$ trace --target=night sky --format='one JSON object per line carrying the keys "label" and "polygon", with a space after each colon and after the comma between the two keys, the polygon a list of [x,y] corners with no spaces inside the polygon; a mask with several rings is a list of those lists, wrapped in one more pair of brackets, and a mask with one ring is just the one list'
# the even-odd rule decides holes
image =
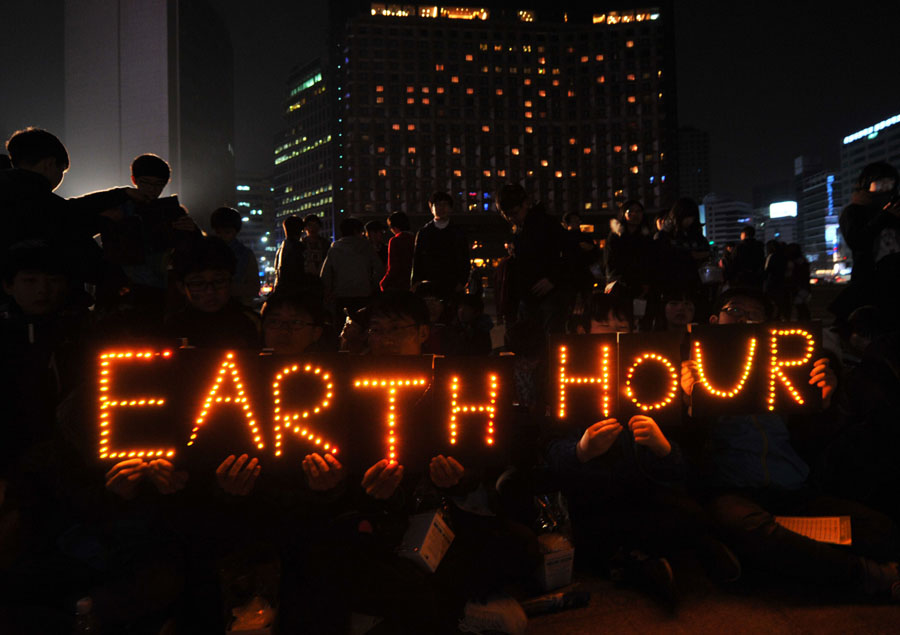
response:
{"label": "night sky", "polygon": [[[900,112],[900,3],[857,2],[830,9],[822,2],[758,1],[739,3],[704,0],[676,0],[676,33],[679,124],[697,127],[712,134],[712,190],[750,201],[752,187],[791,178],[794,156],[814,153],[823,157],[827,168],[838,168],[841,137]],[[271,171],[273,139],[282,125],[280,110],[284,82],[290,69],[319,55],[325,47],[326,2],[210,0],[231,28],[235,55],[236,158],[238,171],[265,175]],[[0,73],[0,134],[5,140],[14,129],[34,124],[60,133],[64,140],[62,104],[62,0],[4,1],[4,23],[17,26],[5,29],[0,51],[3,61]]]}

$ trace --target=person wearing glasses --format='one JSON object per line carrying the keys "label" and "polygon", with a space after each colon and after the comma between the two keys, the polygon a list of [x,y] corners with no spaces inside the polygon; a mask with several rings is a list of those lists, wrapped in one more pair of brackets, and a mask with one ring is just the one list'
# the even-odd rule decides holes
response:
{"label": "person wearing glasses", "polygon": [[[861,504],[823,494],[810,480],[810,467],[793,444],[787,420],[777,413],[721,416],[709,421],[694,419],[695,428],[701,432],[697,479],[699,496],[725,538],[744,563],[769,574],[875,598],[900,600],[900,574],[896,560],[898,552],[897,530],[888,517]],[[709,322],[720,325],[765,323],[771,319],[774,307],[759,290],[732,288],[719,298]],[[851,516],[852,545],[847,549],[814,540],[788,530],[776,522],[776,516]],[[826,426],[831,416],[828,409],[837,384],[836,376],[824,358],[814,362],[808,383],[821,389],[825,412],[812,416],[805,422],[798,417],[791,420],[792,425],[807,423],[813,428]],[[699,378],[696,361],[683,361],[681,383],[689,405],[693,389]]]}
{"label": "person wearing glasses", "polygon": [[188,344],[204,348],[254,348],[258,346],[258,333],[257,322],[253,313],[231,297],[232,279],[235,267],[235,258],[228,246],[219,238],[203,237],[193,249],[175,260],[176,286],[185,298],[185,307],[167,318],[164,331],[167,335],[178,338],[187,338]]}

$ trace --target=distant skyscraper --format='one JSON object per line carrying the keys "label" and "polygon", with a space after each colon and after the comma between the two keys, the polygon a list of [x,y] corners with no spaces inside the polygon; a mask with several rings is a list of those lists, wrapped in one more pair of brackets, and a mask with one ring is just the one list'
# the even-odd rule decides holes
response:
{"label": "distant skyscraper", "polygon": [[323,233],[331,236],[335,227],[333,216],[333,191],[334,179],[333,162],[332,107],[331,98],[321,62],[317,60],[312,63],[292,70],[287,82],[283,112],[287,127],[276,139],[273,181],[277,220],[292,214],[303,216],[314,213],[322,219]]}
{"label": "distant skyscraper", "polygon": [[246,175],[238,175],[235,190],[236,208],[242,215],[243,224],[238,238],[244,245],[253,250],[259,262],[259,268],[262,273],[272,266],[277,245],[277,237],[273,193],[270,179]]}
{"label": "distant skyscraper", "polygon": [[678,183],[680,196],[688,197],[699,203],[710,191],[710,142],[709,133],[695,128],[685,127],[678,130]]}
{"label": "distant skyscraper", "polygon": [[811,264],[811,269],[831,271],[839,256],[840,244],[838,226],[840,193],[839,182],[835,173],[824,171],[804,177],[800,202],[800,215],[803,219],[802,232],[800,240],[804,253]]}
{"label": "distant skyscraper", "polygon": [[192,214],[205,221],[214,208],[234,202],[233,111],[233,54],[228,30],[205,0],[173,0],[149,2],[138,0],[92,0],[91,2],[65,2],[65,143],[72,157],[72,167],[63,184],[67,195],[129,183],[129,163],[139,154],[150,152],[160,155],[171,164],[174,176],[167,192],[176,192]]}
{"label": "distant skyscraper", "polygon": [[741,230],[745,225],[754,223],[754,211],[752,206],[748,203],[734,200],[714,193],[710,193],[702,199],[705,212],[705,231],[707,238],[719,248],[728,242],[739,242]]}
{"label": "distant skyscraper", "polygon": [[[302,189],[300,201],[333,196],[335,218],[348,214],[382,218],[397,210],[424,218],[428,196],[438,189],[457,197],[459,221],[468,224],[502,224],[491,211],[493,194],[504,182],[520,181],[554,213],[613,214],[617,204],[631,198],[641,199],[649,209],[668,207],[673,201],[677,176],[672,165],[676,131],[673,23],[667,0],[660,9],[619,8],[611,12],[555,7],[536,11],[483,7],[413,6],[357,2],[332,4],[332,42],[321,85],[299,90],[296,102],[323,87],[332,111],[331,128],[293,133],[295,148],[287,149],[288,137],[280,141],[276,161],[294,161],[290,178],[275,177],[279,214],[287,213],[288,199]],[[291,80],[298,89],[319,73],[314,64]],[[333,167],[315,151],[326,148],[330,133]],[[302,114],[318,95],[309,95],[296,111]],[[309,110],[310,117],[326,111],[318,106]],[[310,179],[298,186],[300,175]]]}
{"label": "distant skyscraper", "polygon": [[875,161],[885,161],[900,170],[900,113],[845,137],[841,149],[841,181],[844,185],[841,194],[841,208],[849,203],[853,188],[864,166]]}

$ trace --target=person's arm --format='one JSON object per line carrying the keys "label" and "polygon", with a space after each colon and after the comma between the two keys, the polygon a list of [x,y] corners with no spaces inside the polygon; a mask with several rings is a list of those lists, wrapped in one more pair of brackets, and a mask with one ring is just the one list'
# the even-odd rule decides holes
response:
{"label": "person's arm", "polygon": [[422,268],[422,257],[423,245],[426,240],[423,236],[423,230],[416,233],[413,248],[413,252],[412,267],[410,281],[411,286],[420,280],[421,280]]}

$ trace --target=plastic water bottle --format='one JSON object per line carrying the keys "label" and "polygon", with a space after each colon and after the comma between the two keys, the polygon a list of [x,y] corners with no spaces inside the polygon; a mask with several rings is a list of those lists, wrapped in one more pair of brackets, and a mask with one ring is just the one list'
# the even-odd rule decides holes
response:
{"label": "plastic water bottle", "polygon": [[93,613],[93,602],[90,596],[79,599],[76,603],[75,625],[73,633],[78,635],[85,634],[95,634],[99,633]]}

